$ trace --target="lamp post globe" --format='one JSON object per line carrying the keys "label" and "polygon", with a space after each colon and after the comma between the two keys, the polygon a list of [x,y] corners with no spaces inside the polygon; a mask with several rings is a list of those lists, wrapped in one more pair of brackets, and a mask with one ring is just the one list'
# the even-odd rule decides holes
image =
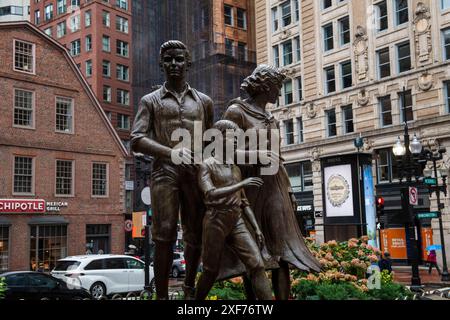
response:
{"label": "lamp post globe", "polygon": [[399,136],[396,142],[393,147],[393,152],[395,156],[400,157],[404,155],[405,155],[406,151],[405,147],[402,143],[400,139],[400,137]]}
{"label": "lamp post globe", "polygon": [[410,149],[411,153],[415,155],[419,155],[422,151],[422,146],[416,135],[414,135],[413,139],[410,144]]}

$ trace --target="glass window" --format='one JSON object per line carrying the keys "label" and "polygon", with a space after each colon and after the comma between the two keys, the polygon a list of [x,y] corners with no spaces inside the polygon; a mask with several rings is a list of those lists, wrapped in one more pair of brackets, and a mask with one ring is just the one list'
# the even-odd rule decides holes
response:
{"label": "glass window", "polygon": [[304,100],[303,99],[303,88],[302,79],[301,77],[297,77],[296,81],[297,85],[297,91],[298,101]]}
{"label": "glass window", "polygon": [[408,41],[407,43],[401,44],[397,46],[398,60],[398,67],[399,73],[405,72],[410,70],[411,68],[411,62],[410,45]]}
{"label": "glass window", "polygon": [[129,105],[129,92],[126,90],[121,89],[117,89],[117,103],[125,105]]}
{"label": "glass window", "polygon": [[278,45],[277,45],[273,47],[274,61],[274,63],[275,67],[279,67],[280,66],[279,57],[279,49]]}
{"label": "glass window", "polygon": [[326,9],[332,6],[332,0],[322,0],[322,8],[325,9]]}
{"label": "glass window", "polygon": [[383,78],[387,77],[391,75],[390,60],[389,48],[385,48],[385,49],[380,50],[377,52],[378,62],[378,68],[379,78]]}
{"label": "glass window", "polygon": [[295,11],[295,21],[299,21],[299,0],[292,0],[294,1]]}
{"label": "glass window", "polygon": [[387,5],[386,1],[379,2],[381,3],[376,4],[377,11],[378,25],[378,31],[388,30],[388,14]]}
{"label": "glass window", "polygon": [[71,42],[71,54],[72,56],[76,56],[80,54],[81,52],[81,43],[80,39],[78,39],[76,40]]}
{"label": "glass window", "polygon": [[284,94],[284,104],[287,105],[293,103],[293,95],[292,80],[288,80],[283,83]]}
{"label": "glass window", "polygon": [[224,14],[225,24],[228,25],[233,26],[233,8],[231,6],[225,5],[224,6]]}
{"label": "glass window", "polygon": [[30,73],[34,73],[34,44],[17,40],[14,40],[15,47],[14,54],[14,70],[16,70]]}
{"label": "glass window", "polygon": [[300,39],[301,38],[297,37],[295,38],[294,38],[296,54],[296,62],[300,62],[301,60],[301,46]]}
{"label": "glass window", "polygon": [[444,82],[445,99],[446,107],[446,112],[449,113],[450,113],[450,81],[448,81]]}
{"label": "glass window", "polygon": [[85,270],[100,270],[104,269],[104,263],[105,259],[96,259],[98,260],[94,260],[87,265],[84,269]]}
{"label": "glass window", "polygon": [[61,160],[56,160],[56,195],[73,195],[73,161]]}
{"label": "glass window", "polygon": [[60,97],[56,97],[56,131],[69,133],[73,132],[73,99]]}
{"label": "glass window", "polygon": [[34,127],[34,105],[33,92],[18,89],[14,89],[14,126]]}
{"label": "glass window", "polygon": [[343,123],[343,130],[345,134],[354,132],[353,116],[353,112],[352,107],[351,105],[347,106],[342,107]]}
{"label": "glass window", "polygon": [[447,28],[442,31],[443,42],[444,48],[444,60],[450,60],[450,28]]}
{"label": "glass window", "polygon": [[77,7],[81,6],[80,5],[80,0],[71,0],[71,5]]}
{"label": "glass window", "polygon": [[91,25],[91,21],[92,15],[91,10],[87,10],[85,13],[85,26],[87,27]]}
{"label": "glass window", "polygon": [[57,24],[57,38],[59,38],[63,37],[66,33],[66,22],[64,21],[62,22]]}
{"label": "glass window", "polygon": [[129,67],[124,65],[118,64],[117,63],[116,71],[116,75],[118,80],[127,81],[129,81]]}
{"label": "glass window", "polygon": [[121,32],[128,33],[128,28],[129,24],[128,23],[128,19],[118,16],[116,16],[116,30]]}
{"label": "glass window", "polygon": [[402,91],[398,93],[400,106],[400,120],[402,124],[405,120],[404,119],[404,111],[406,111],[406,117],[407,121],[413,121],[413,114],[412,99],[412,95],[411,90],[409,90],[405,92],[405,96]]}
{"label": "glass window", "polygon": [[395,0],[395,8],[396,24],[397,26],[402,24],[408,22],[409,18],[408,7],[408,0]]}
{"label": "glass window", "polygon": [[34,190],[33,185],[33,173],[34,175],[33,161],[34,161],[32,157],[26,157],[16,156],[14,159],[14,193],[27,194],[32,194]]}
{"label": "glass window", "polygon": [[377,177],[379,183],[389,183],[394,182],[399,179],[399,176],[397,168],[395,164],[395,157],[393,153],[391,148],[387,149],[378,150],[377,155]]}
{"label": "glass window", "polygon": [[44,9],[45,17],[45,19],[46,21],[52,19],[53,17],[53,4],[48,4],[50,5],[46,5]]}
{"label": "glass window", "polygon": [[79,261],[73,261],[65,260],[63,261],[58,261],[54,269],[56,271],[68,271],[73,270],[78,268],[78,266],[82,263]]}
{"label": "glass window", "polygon": [[31,226],[30,239],[30,262],[31,264],[30,269],[34,271],[41,271],[48,272],[54,269],[58,260],[67,256],[67,225],[38,225],[36,226]]}
{"label": "glass window", "polygon": [[350,31],[350,21],[348,16],[339,20],[340,34],[340,42],[341,46],[346,44],[350,43],[350,36],[351,38]]}
{"label": "glass window", "polygon": [[108,259],[105,259],[105,269],[127,269],[126,259],[124,258],[112,258]]}
{"label": "glass window", "polygon": [[102,21],[103,25],[109,27],[110,25],[110,13],[106,11],[102,11]]}
{"label": "glass window", "polygon": [[86,77],[88,77],[92,76],[92,60],[88,60],[87,62],[86,60]]}
{"label": "glass window", "polygon": [[0,225],[0,272],[8,271],[9,267],[9,248],[10,244],[9,235],[9,226]]}
{"label": "glass window", "polygon": [[18,273],[20,274],[12,274],[5,277],[5,281],[8,287],[28,287],[29,285],[29,278],[27,274],[22,274]]}
{"label": "glass window", "polygon": [[450,9],[450,0],[441,0],[441,9],[444,10]]}
{"label": "glass window", "polygon": [[237,8],[237,25],[239,28],[246,29],[247,27],[246,11],[240,8]]}
{"label": "glass window", "polygon": [[51,37],[52,35],[52,27],[51,27],[44,29],[44,33]]}
{"label": "glass window", "polygon": [[40,10],[36,10],[34,14],[34,20],[36,25],[40,24]]}
{"label": "glass window", "polygon": [[30,274],[28,275],[31,287],[48,288],[52,289],[57,287],[57,281],[50,277],[49,275],[43,274],[37,273],[39,274]]}
{"label": "glass window", "polygon": [[274,7],[276,8],[272,8],[272,29],[274,32],[278,30],[279,26],[278,17],[278,7]]}
{"label": "glass window", "polygon": [[[111,225],[107,224],[86,224],[86,242],[88,245],[90,252],[96,254],[103,252],[105,254],[110,253]],[[102,269],[102,260],[97,262],[97,265],[93,265],[92,267]]]}
{"label": "glass window", "polygon": [[92,168],[92,195],[95,196],[107,196],[108,188],[108,168],[106,163],[93,163]]}
{"label": "glass window", "polygon": [[304,142],[303,127],[303,122],[302,117],[298,117],[300,118],[297,118],[297,124],[298,138],[298,142],[300,143]]}
{"label": "glass window", "polygon": [[109,61],[105,60],[103,60],[102,63],[102,75],[106,77],[110,77],[111,73],[111,63]]}
{"label": "glass window", "polygon": [[385,96],[380,98],[379,97],[380,113],[381,125],[382,127],[392,125],[392,111],[391,100],[390,96]]}
{"label": "glass window", "polygon": [[111,102],[111,87],[107,86],[103,86],[103,100],[107,102]]}
{"label": "glass window", "polygon": [[286,145],[290,145],[294,143],[294,129],[293,120],[291,119],[284,121],[285,129],[285,143]]}
{"label": "glass window", "polygon": [[234,56],[234,41],[230,39],[226,38],[225,39],[225,54],[229,56]]}
{"label": "glass window", "polygon": [[129,258],[127,259],[126,260],[127,268],[130,269],[144,269],[145,265],[141,262],[135,259],[131,259]]}
{"label": "glass window", "polygon": [[323,32],[324,46],[324,50],[327,51],[332,50],[334,47],[333,28],[333,24],[331,23],[323,27]]}
{"label": "glass window", "polygon": [[329,67],[324,69],[325,73],[326,85],[326,93],[331,93],[336,91],[336,87],[335,70],[334,66]]}
{"label": "glass window", "polygon": [[282,16],[282,19],[283,27],[290,25],[292,21],[291,16],[291,5],[290,0],[286,1],[281,5]]}
{"label": "glass window", "polygon": [[327,135],[328,137],[332,137],[337,135],[336,124],[336,114],[334,109],[326,111],[327,130]]}
{"label": "glass window", "polygon": [[342,87],[343,89],[351,87],[353,85],[352,74],[352,68],[351,61],[349,61],[341,63],[341,75]]}
{"label": "glass window", "polygon": [[85,39],[86,52],[88,52],[92,50],[92,37],[91,35],[87,35]]}
{"label": "glass window", "polygon": [[74,32],[80,29],[80,16],[79,14],[70,17],[70,28],[71,32]]}
{"label": "glass window", "polygon": [[57,0],[57,12],[58,14],[62,14],[66,12],[66,0]]}
{"label": "glass window", "polygon": [[312,164],[309,160],[304,162],[285,164],[286,171],[289,177],[293,192],[298,192],[311,191],[313,188],[313,179]]}
{"label": "glass window", "polygon": [[109,52],[111,51],[110,48],[110,37],[105,35],[103,35],[102,40],[102,50],[104,51]]}
{"label": "glass window", "polygon": [[245,43],[239,42],[238,41],[237,52],[237,58],[241,61],[247,61],[247,45]]}
{"label": "glass window", "polygon": [[116,44],[117,46],[116,53],[119,55],[126,57],[128,57],[129,51],[129,46],[127,42],[121,40],[117,40]]}
{"label": "glass window", "polygon": [[285,66],[293,63],[292,44],[291,40],[288,41],[282,44],[283,50],[283,65]]}
{"label": "glass window", "polygon": [[129,130],[130,128],[130,118],[128,115],[118,114],[118,128],[124,130]]}
{"label": "glass window", "polygon": [[116,0],[116,6],[124,10],[128,10],[128,0]]}

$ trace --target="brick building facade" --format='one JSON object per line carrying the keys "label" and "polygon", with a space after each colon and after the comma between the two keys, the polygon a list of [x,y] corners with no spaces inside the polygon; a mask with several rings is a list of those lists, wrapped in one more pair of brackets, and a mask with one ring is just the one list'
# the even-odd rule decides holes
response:
{"label": "brick building facade", "polygon": [[[90,87],[65,48],[28,22],[0,23],[0,62],[0,109],[2,114],[0,127],[0,271],[38,269],[51,270],[56,260],[69,255],[84,254],[88,248],[95,252],[102,250],[106,253],[124,253],[124,169],[127,152]],[[39,212],[25,210],[12,213],[5,198],[20,203],[38,199],[45,201],[44,210]]]}

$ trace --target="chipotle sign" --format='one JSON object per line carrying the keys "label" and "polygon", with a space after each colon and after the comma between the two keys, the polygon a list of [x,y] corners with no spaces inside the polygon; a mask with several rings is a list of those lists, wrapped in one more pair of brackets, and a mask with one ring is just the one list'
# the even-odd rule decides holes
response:
{"label": "chipotle sign", "polygon": [[0,199],[0,213],[45,213],[46,209],[46,201],[39,199]]}

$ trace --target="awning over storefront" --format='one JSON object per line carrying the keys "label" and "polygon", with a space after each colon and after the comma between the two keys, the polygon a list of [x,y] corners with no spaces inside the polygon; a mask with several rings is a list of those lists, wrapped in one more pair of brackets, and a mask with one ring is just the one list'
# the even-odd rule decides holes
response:
{"label": "awning over storefront", "polygon": [[29,220],[28,224],[31,225],[48,225],[65,224],[69,224],[68,220],[61,216],[49,216],[45,217],[34,217]]}
{"label": "awning over storefront", "polygon": [[4,217],[0,217],[0,225],[11,225],[11,221],[8,219]]}

